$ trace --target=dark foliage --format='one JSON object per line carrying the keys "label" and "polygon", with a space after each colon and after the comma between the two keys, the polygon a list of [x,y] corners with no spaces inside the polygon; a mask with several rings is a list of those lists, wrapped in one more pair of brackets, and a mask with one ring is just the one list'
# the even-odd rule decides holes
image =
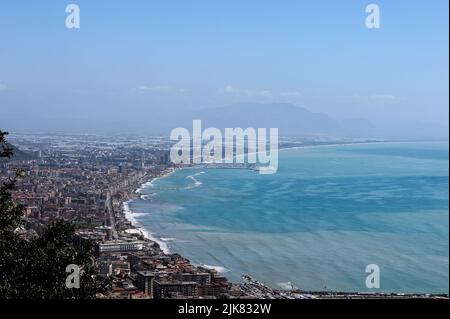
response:
{"label": "dark foliage", "polygon": [[[0,187],[0,298],[54,299],[65,298],[95,298],[96,294],[105,292],[107,288],[107,282],[97,277],[97,269],[93,257],[93,246],[89,244],[75,248],[72,239],[74,228],[72,224],[62,220],[56,221],[46,227],[42,235],[27,239],[17,231],[23,224],[24,212],[23,207],[13,201],[11,193],[17,179],[22,175],[19,170],[14,178],[8,178]],[[66,287],[66,279],[68,275],[65,268],[71,264],[77,265],[81,268],[80,283],[80,288],[74,288],[70,289]],[[4,137],[9,133],[0,131],[0,158],[12,158],[13,150]]]}

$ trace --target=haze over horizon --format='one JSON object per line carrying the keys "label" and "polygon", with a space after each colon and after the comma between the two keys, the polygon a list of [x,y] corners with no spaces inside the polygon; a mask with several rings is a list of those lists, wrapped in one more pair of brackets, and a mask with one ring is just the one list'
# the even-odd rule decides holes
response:
{"label": "haze over horizon", "polygon": [[[287,103],[329,116],[334,121],[358,126],[362,137],[367,121],[389,136],[441,137],[448,128],[448,1],[376,1],[381,10],[381,28],[376,30],[365,28],[367,1],[345,1],[333,3],[324,0],[311,2],[298,1],[268,2],[253,1],[197,2],[171,1],[157,2],[133,1],[133,5],[120,1],[81,1],[74,1],[81,8],[81,29],[65,28],[65,3],[58,1],[0,3],[0,128],[12,131],[36,130],[53,131],[166,133],[176,118],[200,114],[205,110],[239,104],[277,105]],[[236,118],[244,117],[234,108]],[[292,120],[287,112],[286,121]]]}

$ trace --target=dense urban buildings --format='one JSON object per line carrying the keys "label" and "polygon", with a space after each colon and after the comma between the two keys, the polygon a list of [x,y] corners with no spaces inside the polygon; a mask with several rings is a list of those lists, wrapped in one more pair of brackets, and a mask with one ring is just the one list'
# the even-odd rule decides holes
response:
{"label": "dense urban buildings", "polygon": [[[18,168],[24,172],[24,177],[19,180],[13,193],[14,200],[23,204],[26,214],[26,228],[19,230],[26,237],[39,235],[45,225],[61,218],[76,224],[76,232],[73,237],[74,245],[79,245],[88,240],[95,246],[95,260],[100,275],[109,278],[113,288],[106,294],[97,295],[100,298],[289,298],[313,298],[386,297],[386,294],[359,294],[324,292],[302,292],[294,287],[290,290],[275,290],[245,275],[243,283],[232,283],[215,270],[193,265],[190,261],[176,253],[165,253],[156,242],[148,238],[125,217],[123,203],[138,196],[136,189],[142,184],[177,168],[168,162],[169,141],[163,138],[141,138],[128,136],[108,137],[89,135],[14,134],[9,141],[19,147],[13,160],[0,162],[1,180],[14,175]],[[390,295],[397,298],[403,295]]]}
{"label": "dense urban buildings", "polygon": [[13,195],[14,199],[24,205],[26,212],[26,229],[21,230],[26,237],[38,234],[44,225],[60,218],[73,222],[77,228],[74,238],[74,245],[80,245],[84,240],[94,243],[96,260],[100,274],[113,280],[112,291],[107,295],[98,296],[102,298],[229,298],[247,296],[238,285],[230,283],[214,270],[193,266],[188,260],[177,254],[165,254],[157,243],[144,237],[140,231],[126,219],[122,209],[122,203],[139,195],[134,192],[142,184],[175,168],[168,163],[168,142],[161,138],[143,140],[126,137],[111,139],[90,135],[67,135],[59,136],[27,134],[14,136],[11,141],[22,149],[13,160],[2,163],[1,172],[3,177],[12,176],[19,169],[25,172],[25,177],[19,180]]}

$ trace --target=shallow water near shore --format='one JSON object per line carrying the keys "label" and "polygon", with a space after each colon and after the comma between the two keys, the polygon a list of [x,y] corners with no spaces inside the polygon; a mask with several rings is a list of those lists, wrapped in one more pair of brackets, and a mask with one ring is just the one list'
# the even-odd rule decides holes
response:
{"label": "shallow water near shore", "polygon": [[271,175],[260,175],[257,171],[242,169],[213,169],[195,168],[181,169],[167,177],[159,179],[141,188],[140,193],[153,195],[129,202],[129,208],[136,213],[135,220],[155,238],[165,243],[170,250],[181,254],[196,264],[219,268],[231,281],[240,282],[241,275],[248,274],[276,288],[289,288],[291,284],[305,290],[369,291],[365,284],[366,276],[365,269],[367,264],[377,264],[380,268],[380,291],[448,293],[449,261],[449,242],[448,143],[444,142],[422,143],[386,143],[359,145],[345,145],[281,150],[278,173]]}

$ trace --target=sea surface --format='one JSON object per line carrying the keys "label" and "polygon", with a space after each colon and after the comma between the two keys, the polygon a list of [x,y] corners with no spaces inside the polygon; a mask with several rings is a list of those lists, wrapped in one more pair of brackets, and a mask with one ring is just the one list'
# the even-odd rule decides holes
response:
{"label": "sea surface", "polygon": [[260,175],[255,170],[189,168],[178,170],[169,176],[146,184],[139,190],[142,198],[128,203],[135,221],[161,243],[164,249],[182,254],[196,264],[218,269],[232,282],[240,282],[242,274],[247,274],[276,288],[296,287],[309,290],[369,291],[366,284],[366,265],[375,264],[380,268],[380,291],[395,292],[449,293],[449,142],[412,142],[408,143],[387,143],[310,147],[280,150],[279,171],[272,175]]}

